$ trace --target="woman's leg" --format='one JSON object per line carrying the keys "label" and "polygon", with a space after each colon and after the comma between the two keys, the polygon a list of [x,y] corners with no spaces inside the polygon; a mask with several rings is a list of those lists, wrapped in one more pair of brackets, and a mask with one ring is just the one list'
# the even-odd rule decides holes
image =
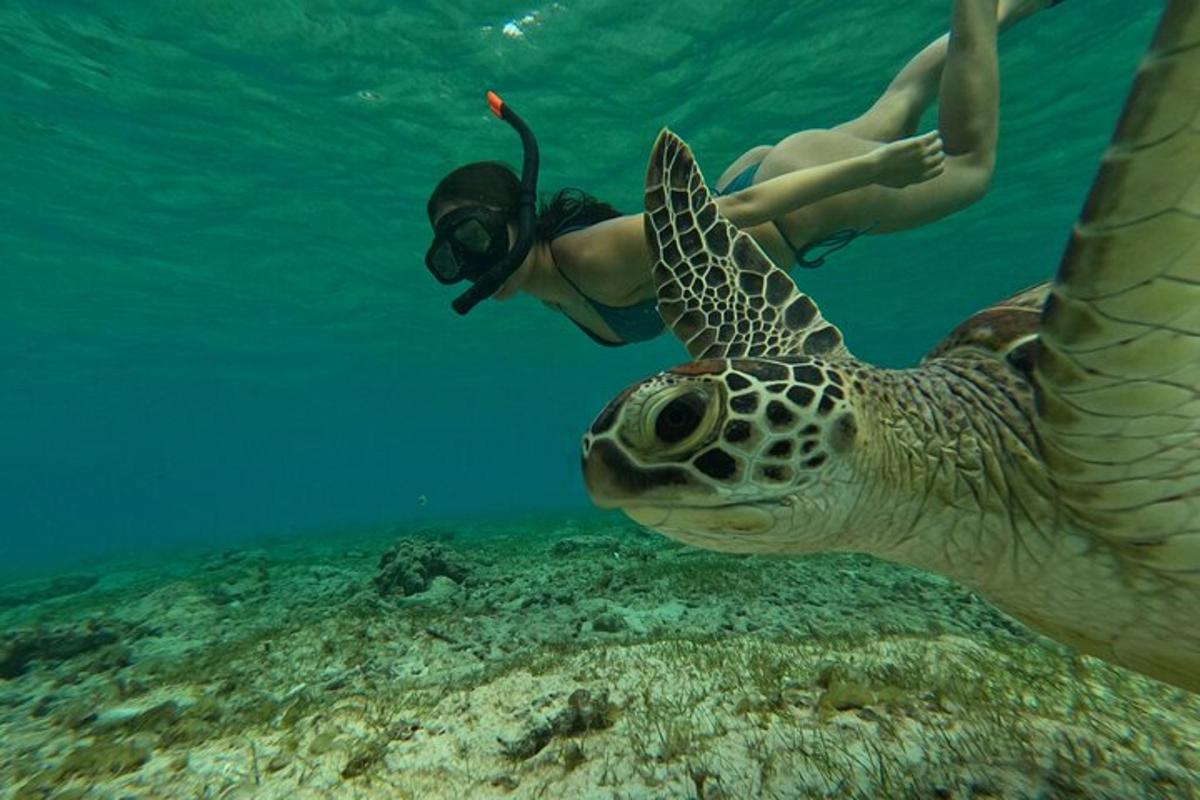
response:
{"label": "woman's leg", "polygon": [[918,226],[941,218],[975,202],[986,192],[994,171],[998,124],[999,79],[996,44],[997,26],[994,0],[955,0],[945,63],[939,89],[939,127],[946,157],[944,174],[925,183],[891,191],[880,209],[880,232]]}
{"label": "woman's leg", "polygon": [[833,130],[867,140],[878,142],[892,141],[915,134],[921,116],[930,106],[936,96],[946,58],[949,35],[943,35],[928,45],[909,61],[870,108],[860,116],[845,123],[835,126]]}
{"label": "woman's leg", "polygon": [[[994,166],[998,119],[997,0],[955,0],[939,90],[939,126],[947,158],[941,176],[899,190],[872,185],[843,193],[798,209],[777,220],[781,229],[796,244],[814,241],[839,230],[873,226],[873,232],[880,233],[915,227],[942,218],[974,202],[986,192]],[[837,130],[807,130],[786,137],[763,157],[755,181],[761,181],[798,169],[860,155],[875,149],[880,143]]]}
{"label": "woman's leg", "polygon": [[[795,162],[793,169],[860,154],[876,143],[893,141],[914,135],[921,117],[937,97],[948,52],[949,34],[945,34],[932,42],[910,59],[871,107],[859,117],[830,129],[815,129],[797,134],[804,141],[804,147],[785,147],[792,152],[787,157]],[[1003,32],[1021,20],[1061,0],[1000,0],[997,7],[998,31]],[[760,163],[771,149],[772,145],[759,145],[745,152],[727,168],[714,185],[722,186],[748,166]],[[797,150],[811,150],[808,157],[801,156]],[[856,143],[846,137],[862,140]]]}
{"label": "woman's leg", "polygon": [[[845,126],[832,130],[811,129],[792,134],[770,148],[756,148],[734,163],[740,170],[752,155],[759,164],[756,183],[802,168],[865,154],[884,141],[905,136],[909,118],[917,120],[929,101],[924,98],[933,75],[938,76],[939,125],[947,157],[943,174],[931,180],[901,189],[870,186],[836,195],[793,211],[774,222],[796,244],[811,242],[840,230],[872,227],[873,234],[916,227],[939,219],[970,205],[986,193],[994,167],[998,120],[998,70],[996,46],[999,13],[1008,25],[1058,0],[954,0],[950,34],[941,42],[932,43],[913,59],[892,84],[897,108],[873,106],[877,121],[887,129],[877,128],[871,138],[845,132]],[[721,179],[733,176],[732,168]],[[920,106],[918,111],[903,106]]]}
{"label": "woman's leg", "polygon": [[[886,142],[914,135],[922,115],[932,104],[938,93],[948,52],[949,35],[945,34],[932,42],[910,59],[871,107],[859,117],[837,126],[833,130],[871,141]],[[1062,0],[1001,0],[997,9],[998,31],[1003,32],[1019,21],[1048,6]]]}

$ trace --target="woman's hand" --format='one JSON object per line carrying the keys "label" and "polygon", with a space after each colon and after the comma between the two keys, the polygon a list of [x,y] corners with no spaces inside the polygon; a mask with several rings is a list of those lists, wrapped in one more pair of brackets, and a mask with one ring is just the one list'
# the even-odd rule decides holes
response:
{"label": "woman's hand", "polygon": [[872,151],[876,171],[875,184],[897,188],[929,180],[941,174],[944,168],[945,157],[941,138],[936,130],[925,134],[885,144]]}

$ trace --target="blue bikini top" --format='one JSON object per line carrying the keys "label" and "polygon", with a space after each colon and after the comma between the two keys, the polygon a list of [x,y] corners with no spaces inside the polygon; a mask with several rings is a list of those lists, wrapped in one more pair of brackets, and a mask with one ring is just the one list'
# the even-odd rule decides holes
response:
{"label": "blue bikini top", "polygon": [[[609,327],[622,340],[617,342],[607,340],[597,335],[587,327],[572,319],[577,326],[594,341],[605,346],[621,346],[636,342],[647,341],[660,335],[665,329],[665,325],[657,310],[657,300],[653,298],[627,306],[613,306],[602,303],[590,297],[559,268],[559,273],[567,283],[579,293]],[[554,238],[588,227],[587,224],[560,227],[554,234]]]}

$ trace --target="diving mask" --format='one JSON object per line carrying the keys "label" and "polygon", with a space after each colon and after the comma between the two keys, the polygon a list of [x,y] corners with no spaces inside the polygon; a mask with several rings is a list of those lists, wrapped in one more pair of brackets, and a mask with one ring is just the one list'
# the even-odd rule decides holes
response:
{"label": "diving mask", "polygon": [[438,281],[444,284],[452,284],[464,280],[477,281],[508,254],[509,237],[508,220],[501,211],[481,206],[467,206],[450,211],[440,218],[435,228],[435,237],[425,256],[425,265]]}

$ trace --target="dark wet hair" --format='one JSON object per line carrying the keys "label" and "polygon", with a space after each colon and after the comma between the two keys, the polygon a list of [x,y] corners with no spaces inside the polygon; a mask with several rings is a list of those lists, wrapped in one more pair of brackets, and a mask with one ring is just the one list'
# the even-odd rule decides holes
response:
{"label": "dark wet hair", "polygon": [[[427,206],[428,219],[433,222],[438,207],[446,203],[465,201],[495,207],[512,218],[516,218],[520,184],[518,176],[509,166],[501,162],[487,161],[467,164],[452,171],[439,182],[430,196]],[[539,241],[549,241],[566,225],[586,225],[621,216],[622,212],[578,189],[564,187],[548,199],[541,198],[534,232]]]}

